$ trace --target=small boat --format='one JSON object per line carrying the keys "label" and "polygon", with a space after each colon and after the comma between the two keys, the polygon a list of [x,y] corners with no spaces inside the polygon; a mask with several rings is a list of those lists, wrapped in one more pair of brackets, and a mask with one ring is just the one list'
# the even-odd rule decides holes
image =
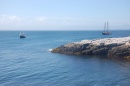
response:
{"label": "small boat", "polygon": [[22,32],[20,32],[19,37],[22,38],[26,38],[26,35]]}
{"label": "small boat", "polygon": [[107,21],[104,26],[104,32],[103,30],[102,35],[110,35],[112,33],[108,32],[108,27],[109,25]]}

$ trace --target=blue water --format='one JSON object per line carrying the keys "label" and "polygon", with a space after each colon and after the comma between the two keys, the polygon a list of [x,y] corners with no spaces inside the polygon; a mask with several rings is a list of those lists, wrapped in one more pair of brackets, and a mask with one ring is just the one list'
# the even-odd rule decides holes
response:
{"label": "blue water", "polygon": [[[52,53],[49,50],[64,44],[68,43],[82,40],[87,39],[89,39],[106,38],[110,36],[105,36],[101,35],[101,31],[25,31],[27,38],[23,39],[18,38],[19,32],[20,31],[0,31],[0,86],[130,86],[130,62],[125,61],[121,61],[110,59],[103,57],[102,58],[94,56],[95,57],[89,56],[79,56],[67,55]],[[112,31],[112,33],[111,37],[121,37],[130,36],[130,32],[129,30],[123,31]]]}

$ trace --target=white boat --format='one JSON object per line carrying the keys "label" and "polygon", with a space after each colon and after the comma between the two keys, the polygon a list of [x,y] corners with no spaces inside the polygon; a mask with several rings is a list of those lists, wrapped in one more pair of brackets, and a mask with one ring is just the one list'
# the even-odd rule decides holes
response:
{"label": "white boat", "polygon": [[25,36],[24,32],[20,32],[19,37],[22,38],[26,38],[26,34]]}
{"label": "white boat", "polygon": [[108,32],[108,27],[109,25],[107,21],[104,26],[104,32],[103,30],[102,35],[110,35],[112,33]]}

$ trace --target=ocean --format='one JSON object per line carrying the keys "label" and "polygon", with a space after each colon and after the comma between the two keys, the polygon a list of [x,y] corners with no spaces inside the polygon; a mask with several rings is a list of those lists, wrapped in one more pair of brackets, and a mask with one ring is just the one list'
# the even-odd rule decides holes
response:
{"label": "ocean", "polygon": [[55,53],[51,53],[50,50],[57,47],[68,43],[80,41],[86,39],[95,39],[113,37],[123,37],[130,36],[130,30],[120,30],[118,31],[114,30],[116,31],[111,31],[112,33],[111,35],[107,36],[101,34],[102,31],[24,31],[27,36],[28,37],[24,39],[20,39],[19,36],[20,31],[0,31],[0,86],[130,86],[130,62],[106,58],[107,57],[87,56],[83,56],[67,55]]}

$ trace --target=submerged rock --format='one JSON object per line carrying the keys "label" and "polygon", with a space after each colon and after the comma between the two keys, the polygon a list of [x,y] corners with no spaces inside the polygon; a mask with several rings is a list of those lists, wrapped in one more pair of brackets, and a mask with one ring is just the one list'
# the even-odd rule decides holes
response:
{"label": "submerged rock", "polygon": [[91,40],[84,40],[80,42],[68,43],[70,44],[63,45],[52,50],[51,52],[56,53],[66,54],[73,55],[104,55],[109,57],[110,58],[119,58],[130,59],[130,37],[126,37],[122,38],[107,38],[103,39]]}

